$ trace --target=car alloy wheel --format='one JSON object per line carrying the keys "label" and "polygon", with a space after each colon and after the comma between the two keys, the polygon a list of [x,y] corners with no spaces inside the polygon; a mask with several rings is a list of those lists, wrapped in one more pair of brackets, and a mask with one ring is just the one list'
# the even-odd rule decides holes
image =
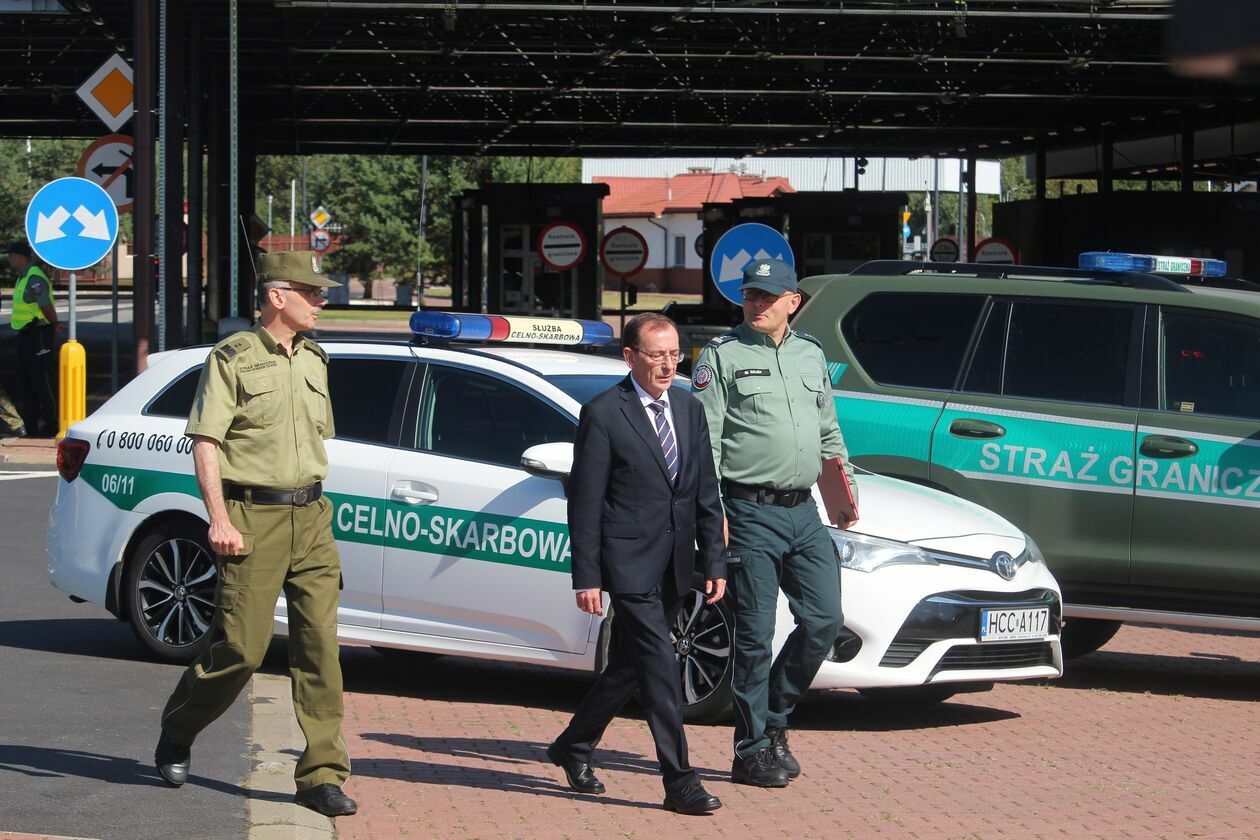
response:
{"label": "car alloy wheel", "polygon": [[690,722],[707,722],[719,719],[729,710],[731,699],[730,689],[732,665],[732,622],[724,604],[705,605],[705,594],[694,589],[684,598],[684,604],[671,628],[671,637],[679,664],[686,720]]}
{"label": "car alloy wheel", "polygon": [[155,653],[164,658],[185,661],[195,658],[214,618],[218,568],[213,555],[199,538],[183,527],[152,533],[141,542],[133,559],[129,579],[130,612],[133,626],[142,641]]}

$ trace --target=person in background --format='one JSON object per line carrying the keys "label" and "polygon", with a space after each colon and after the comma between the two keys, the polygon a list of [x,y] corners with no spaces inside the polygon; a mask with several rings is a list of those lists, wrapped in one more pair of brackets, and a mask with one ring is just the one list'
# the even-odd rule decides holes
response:
{"label": "person in background", "polygon": [[30,246],[25,241],[16,241],[8,247],[8,261],[19,277],[14,288],[11,324],[18,338],[16,374],[18,404],[27,430],[36,437],[53,437],[58,431],[57,406],[53,384],[55,373],[54,334],[63,329],[53,305],[51,283],[40,267],[34,263]]}

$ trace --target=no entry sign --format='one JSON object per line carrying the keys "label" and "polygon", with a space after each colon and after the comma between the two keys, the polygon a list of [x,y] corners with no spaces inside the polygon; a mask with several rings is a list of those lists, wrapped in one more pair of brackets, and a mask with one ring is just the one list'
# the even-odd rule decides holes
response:
{"label": "no entry sign", "polygon": [[562,271],[574,268],[582,261],[586,254],[587,244],[585,235],[576,224],[565,221],[558,221],[547,225],[540,234],[537,246],[538,253],[542,261],[553,270]]}

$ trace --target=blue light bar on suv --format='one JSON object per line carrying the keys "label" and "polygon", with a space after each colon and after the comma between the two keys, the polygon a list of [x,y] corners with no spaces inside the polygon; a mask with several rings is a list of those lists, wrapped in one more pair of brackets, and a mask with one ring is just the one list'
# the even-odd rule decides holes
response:
{"label": "blue light bar on suv", "polygon": [[1138,272],[1209,277],[1225,277],[1227,265],[1225,261],[1212,259],[1186,258],[1171,256],[1148,255],[1117,252],[1084,252],[1078,256],[1078,267],[1082,269],[1101,271],[1124,272]]}
{"label": "blue light bar on suv", "polygon": [[601,321],[544,318],[421,311],[413,314],[409,320],[413,335],[450,341],[473,342],[506,342],[552,344],[571,346],[600,346],[612,344],[614,339],[611,325]]}

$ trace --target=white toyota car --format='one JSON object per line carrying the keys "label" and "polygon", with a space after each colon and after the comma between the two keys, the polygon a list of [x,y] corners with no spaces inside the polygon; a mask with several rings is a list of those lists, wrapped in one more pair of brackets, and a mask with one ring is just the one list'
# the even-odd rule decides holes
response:
{"label": "white toyota car", "polygon": [[[330,467],[324,490],[336,507],[333,523],[342,559],[344,584],[338,616],[341,639],[375,646],[592,670],[601,668],[613,613],[597,618],[574,607],[564,491],[580,405],[628,374],[621,360],[579,351],[506,346],[495,339],[607,344],[613,339],[602,323],[416,313],[413,342],[326,341],[337,437],[327,442]],[[844,628],[813,684],[814,689],[854,688],[880,699],[929,702],[990,687],[994,681],[1055,677],[1062,673],[1060,590],[1032,540],[1005,519],[972,503],[896,479],[860,474],[861,521],[850,531],[832,530],[842,568]],[[198,654],[212,619],[217,572],[184,428],[207,347],[151,355],[149,368],[89,417],[73,426],[58,448],[59,483],[47,530],[47,559],[51,583],[77,601],[91,601],[131,624],[141,642],[158,657],[186,661]],[[730,707],[730,618],[723,602],[707,608],[696,592],[674,627],[689,721],[715,720]],[[776,642],[781,644],[794,622],[781,597]],[[283,596],[275,608],[277,633],[287,631]]]}

